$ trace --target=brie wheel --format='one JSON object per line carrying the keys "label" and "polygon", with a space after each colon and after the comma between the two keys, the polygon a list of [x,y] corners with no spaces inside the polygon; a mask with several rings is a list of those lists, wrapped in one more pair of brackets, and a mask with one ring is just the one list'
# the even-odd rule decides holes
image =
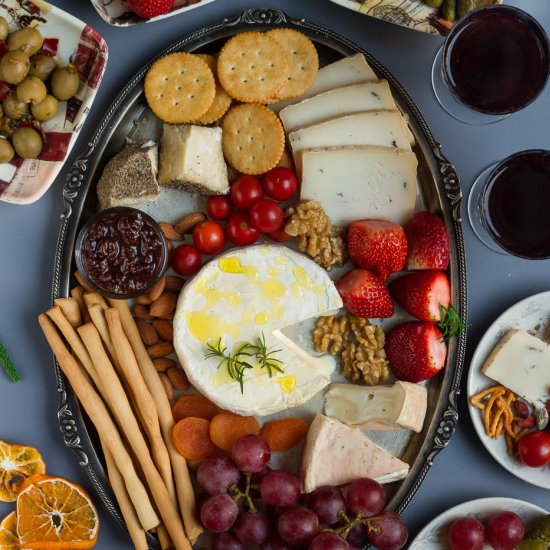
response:
{"label": "brie wheel", "polygon": [[[202,393],[222,408],[244,415],[268,415],[303,404],[328,385],[336,364],[334,358],[328,355],[319,357],[313,356],[282,332],[284,328],[314,317],[332,314],[342,306],[341,298],[326,271],[306,257],[283,246],[269,245],[257,245],[226,252],[211,261],[185,286],[180,295],[174,319],[174,345],[181,363],[191,383]],[[215,357],[205,358],[209,345],[218,345],[228,353],[235,352],[242,343],[254,343],[264,337],[268,352],[272,352],[283,372],[273,371],[271,376],[255,357],[243,357],[254,368],[245,370],[242,389],[239,383],[229,375],[227,366]]]}

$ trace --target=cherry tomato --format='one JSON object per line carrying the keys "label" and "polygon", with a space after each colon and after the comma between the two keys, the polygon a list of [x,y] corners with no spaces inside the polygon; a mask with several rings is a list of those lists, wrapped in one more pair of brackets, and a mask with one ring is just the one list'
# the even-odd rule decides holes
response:
{"label": "cherry tomato", "polygon": [[231,214],[233,207],[229,196],[225,195],[211,195],[207,200],[206,208],[208,214],[212,219],[217,220],[222,220],[227,218]]}
{"label": "cherry tomato", "polygon": [[272,232],[278,230],[281,226],[284,220],[284,214],[280,205],[271,199],[261,199],[252,206],[249,215],[251,225],[260,231],[265,232]]}
{"label": "cherry tomato", "polygon": [[282,226],[281,228],[275,231],[267,233],[267,237],[273,241],[279,243],[281,243],[286,242],[292,238],[284,229]]}
{"label": "cherry tomato", "polygon": [[263,175],[262,180],[264,191],[272,198],[283,201],[289,199],[297,192],[298,186],[298,181],[295,173],[291,170],[285,167],[275,167]]}
{"label": "cherry tomato", "polygon": [[224,231],[220,224],[214,221],[207,220],[198,224],[194,229],[192,235],[195,246],[202,252],[206,254],[214,254],[222,250],[225,243],[225,236]]}
{"label": "cherry tomato", "polygon": [[231,186],[231,198],[235,206],[243,210],[249,210],[252,206],[252,205],[263,197],[263,191],[260,182],[256,177],[248,175],[242,175],[235,180]]}
{"label": "cherry tomato", "polygon": [[175,248],[172,252],[170,260],[170,264],[173,270],[180,275],[184,276],[193,275],[201,268],[202,262],[200,252],[193,245],[184,244]]}
{"label": "cherry tomato", "polygon": [[251,226],[247,219],[246,215],[240,212],[236,212],[231,215],[226,224],[226,230],[227,238],[233,243],[240,246],[244,246],[252,244],[257,241],[260,235],[260,231]]}
{"label": "cherry tomato", "polygon": [[550,463],[550,436],[544,432],[540,431],[535,431],[527,434],[520,439],[517,446],[520,460],[526,465],[532,467],[540,467]]}

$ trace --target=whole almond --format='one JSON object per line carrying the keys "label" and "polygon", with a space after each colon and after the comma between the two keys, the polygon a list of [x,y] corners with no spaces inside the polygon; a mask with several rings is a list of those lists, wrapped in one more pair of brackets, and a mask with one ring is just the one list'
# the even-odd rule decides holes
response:
{"label": "whole almond", "polygon": [[165,291],[160,297],[153,301],[150,307],[149,311],[150,315],[154,317],[167,318],[174,312],[176,306],[177,300],[177,296],[174,292]]}
{"label": "whole almond", "polygon": [[149,294],[145,294],[138,296],[136,299],[136,304],[144,305],[147,306],[151,304],[152,303],[152,299],[150,298]]}
{"label": "whole almond", "polygon": [[159,226],[161,229],[166,239],[170,240],[181,241],[182,237],[181,233],[176,230],[172,224],[165,222],[159,222]]}
{"label": "whole almond", "polygon": [[168,369],[166,373],[170,381],[175,389],[179,391],[184,391],[188,389],[190,385],[186,375],[182,369],[178,367],[173,367]]}
{"label": "whole almond", "polygon": [[174,348],[172,344],[168,342],[161,341],[154,344],[147,348],[147,352],[150,358],[154,359],[167,356],[174,352]]}
{"label": "whole almond", "polygon": [[159,298],[163,292],[165,287],[165,277],[162,277],[153,287],[149,292],[149,296],[153,302]]}
{"label": "whole almond", "polygon": [[147,320],[151,320],[153,318],[150,314],[149,309],[151,309],[147,306],[139,304],[134,305],[134,315],[139,319]]}
{"label": "whole almond", "polygon": [[163,372],[171,368],[176,367],[177,363],[173,360],[169,358],[163,357],[159,358],[157,358],[153,359],[153,364],[158,372]]}
{"label": "whole almond", "polygon": [[173,388],[171,383],[168,377],[163,373],[159,373],[159,375],[168,399],[171,402],[174,396],[173,393]]}
{"label": "whole almond", "polygon": [[146,346],[150,346],[158,342],[159,336],[157,332],[153,326],[149,323],[142,319],[138,319],[136,323],[140,335],[143,342]]}
{"label": "whole almond", "polygon": [[185,284],[185,280],[177,276],[166,275],[165,278],[165,290],[167,290],[180,293],[179,292]]}
{"label": "whole almond", "polygon": [[183,234],[191,232],[194,227],[206,219],[206,217],[203,213],[199,212],[195,212],[184,216],[174,224],[174,228],[176,232],[183,235]]}
{"label": "whole almond", "polygon": [[172,324],[168,321],[163,319],[157,319],[153,322],[153,326],[156,331],[161,339],[168,342],[173,342],[173,328]]}

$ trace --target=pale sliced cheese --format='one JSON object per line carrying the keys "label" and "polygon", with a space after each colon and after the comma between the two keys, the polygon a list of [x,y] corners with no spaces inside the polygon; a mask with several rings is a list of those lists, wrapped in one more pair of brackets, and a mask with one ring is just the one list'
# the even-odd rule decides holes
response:
{"label": "pale sliced cheese", "polygon": [[367,438],[360,430],[348,427],[338,421],[319,414],[315,418],[310,426],[304,450],[302,455],[301,476],[304,492],[310,492],[321,486],[329,485],[336,486],[347,484],[358,478],[366,477],[374,479],[381,483],[387,483],[406,478],[410,466]]}
{"label": "pale sliced cheese", "polygon": [[279,115],[287,133],[314,124],[333,118],[344,115],[371,110],[392,109],[397,108],[387,80],[380,81],[353,85],[330,90],[287,107],[280,111]]}
{"label": "pale sliced cheese", "polygon": [[427,408],[427,389],[421,385],[402,381],[398,381],[390,386],[360,386],[352,384],[333,384],[325,396],[325,414],[355,428],[385,431],[405,428],[418,432],[422,430]]}
{"label": "pale sliced cheese", "polygon": [[302,151],[302,170],[301,199],[314,199],[321,204],[334,225],[343,226],[360,219],[383,219],[403,224],[409,221],[414,212],[417,190],[417,159],[414,153],[400,149],[365,146],[317,149]]}
{"label": "pale sliced cheese", "polygon": [[410,143],[406,133],[404,120],[399,110],[381,110],[379,111],[368,111],[335,118],[291,132],[288,136],[297,170],[301,174],[301,152],[306,149],[341,146],[355,146],[366,145],[401,148],[407,150],[411,150]]}
{"label": "pale sliced cheese", "polygon": [[550,379],[550,345],[535,337],[524,330],[513,329],[508,331],[491,352],[485,361],[481,369],[484,374],[498,382],[537,407],[544,406],[549,397]]}

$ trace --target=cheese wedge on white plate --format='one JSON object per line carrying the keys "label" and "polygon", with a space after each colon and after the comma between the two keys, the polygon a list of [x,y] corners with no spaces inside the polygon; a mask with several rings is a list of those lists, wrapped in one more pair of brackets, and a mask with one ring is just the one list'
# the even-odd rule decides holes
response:
{"label": "cheese wedge on white plate", "polygon": [[409,429],[419,433],[422,429],[427,409],[427,388],[419,384],[398,381],[391,385],[369,386],[360,386],[352,384],[332,384],[325,396],[325,414],[330,417],[335,418],[347,425],[352,427],[372,430],[387,431],[401,429]]}
{"label": "cheese wedge on white plate", "polygon": [[310,426],[302,457],[300,473],[304,490],[307,494],[319,487],[327,485],[337,486],[347,484],[358,478],[366,477],[374,479],[381,483],[387,483],[403,479],[408,475],[409,465],[393,455],[367,438],[360,430],[348,427],[338,421],[320,414],[315,417]]}
{"label": "cheese wedge on white plate", "polygon": [[484,374],[503,385],[535,406],[540,407],[544,406],[549,397],[550,379],[550,345],[523,330],[513,329],[507,332],[493,349],[485,361],[481,369]]}
{"label": "cheese wedge on white plate", "polygon": [[[239,414],[263,416],[303,404],[328,385],[336,364],[332,355],[313,356],[281,332],[286,327],[319,316],[332,314],[342,306],[342,301],[327,272],[305,256],[282,246],[266,244],[228,251],[210,261],[183,289],[179,298],[174,319],[174,345],[181,363],[190,381],[196,389],[221,407]],[[279,363],[282,372],[273,371],[272,375],[253,357],[243,357],[254,368],[245,370],[242,387],[228,372],[227,365],[216,358],[206,358],[208,344],[217,345],[233,353],[244,343],[254,344],[258,338],[264,338],[267,349]]]}
{"label": "cheese wedge on white plate", "polygon": [[302,171],[301,198],[315,200],[321,204],[335,226],[345,226],[355,220],[366,219],[384,219],[403,225],[413,216],[417,194],[417,158],[412,152],[394,148],[363,146],[312,149],[302,151]]}
{"label": "cheese wedge on white plate", "polygon": [[387,81],[382,79],[381,81],[358,84],[329,90],[285,108],[280,111],[279,116],[287,133],[324,121],[341,116],[371,110],[396,109],[396,104]]}

